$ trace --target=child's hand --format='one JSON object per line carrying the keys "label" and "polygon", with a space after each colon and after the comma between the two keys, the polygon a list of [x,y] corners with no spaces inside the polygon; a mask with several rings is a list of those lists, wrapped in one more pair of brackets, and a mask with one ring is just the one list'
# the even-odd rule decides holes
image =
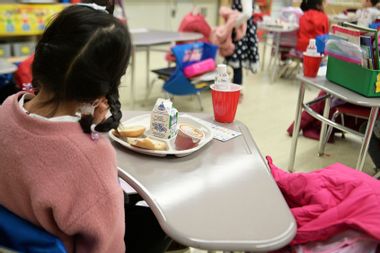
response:
{"label": "child's hand", "polygon": [[109,109],[109,107],[108,102],[106,98],[102,98],[94,103],[95,107],[93,118],[93,122],[94,124],[98,124],[105,120],[106,115]]}

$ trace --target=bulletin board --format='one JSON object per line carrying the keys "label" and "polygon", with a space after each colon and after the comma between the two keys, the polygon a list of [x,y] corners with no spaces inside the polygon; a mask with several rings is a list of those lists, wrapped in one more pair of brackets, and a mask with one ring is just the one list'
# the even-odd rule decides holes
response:
{"label": "bulletin board", "polygon": [[34,35],[38,35],[42,33],[53,14],[60,12],[66,5],[60,4],[0,4],[0,36],[4,37],[11,36]]}

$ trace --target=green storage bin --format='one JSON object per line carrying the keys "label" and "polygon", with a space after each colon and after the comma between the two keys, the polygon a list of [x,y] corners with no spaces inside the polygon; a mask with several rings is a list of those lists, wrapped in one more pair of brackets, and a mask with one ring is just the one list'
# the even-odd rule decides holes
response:
{"label": "green storage bin", "polygon": [[378,86],[380,86],[380,70],[372,70],[364,68],[359,65],[343,61],[330,56],[328,58],[327,71],[326,78],[330,81],[353,91],[364,96],[369,97],[380,97],[380,92],[376,92],[376,84],[379,80]]}

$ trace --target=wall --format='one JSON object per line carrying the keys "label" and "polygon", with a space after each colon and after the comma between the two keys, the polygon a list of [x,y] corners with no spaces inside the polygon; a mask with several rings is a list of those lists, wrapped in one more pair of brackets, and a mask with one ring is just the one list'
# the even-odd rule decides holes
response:
{"label": "wall", "polygon": [[130,28],[147,28],[154,29],[173,30],[173,31],[177,30],[181,19],[196,6],[203,11],[205,11],[207,21],[212,26],[216,26],[217,18],[218,0],[125,0],[125,6],[128,23]]}
{"label": "wall", "polygon": [[[328,0],[327,3],[327,5],[325,7],[325,13],[329,14],[330,15],[334,15],[344,11],[345,10],[351,8],[356,9],[361,8],[362,5],[361,0]],[[301,1],[299,0],[294,0],[293,2],[293,6],[299,6]]]}
{"label": "wall", "polygon": [[[177,29],[182,18],[196,6],[203,11],[209,24],[212,26],[216,26],[218,15],[218,0],[124,0],[126,12],[130,28],[149,28],[153,29],[176,30]],[[0,0],[0,3],[17,3],[17,0]]]}
{"label": "wall", "polygon": [[278,17],[279,14],[281,9],[285,7],[291,6],[292,4],[292,0],[272,0],[272,3],[271,16],[276,17]]}

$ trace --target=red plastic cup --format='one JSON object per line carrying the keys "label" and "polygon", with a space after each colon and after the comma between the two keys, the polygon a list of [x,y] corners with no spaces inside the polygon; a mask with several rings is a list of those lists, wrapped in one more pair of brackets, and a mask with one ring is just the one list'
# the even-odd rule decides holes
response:
{"label": "red plastic cup", "polygon": [[313,56],[303,54],[303,66],[304,76],[309,77],[316,77],[322,60],[322,57],[320,56]]}
{"label": "red plastic cup", "polygon": [[243,86],[231,83],[226,85],[228,89],[222,89],[214,84],[210,86],[212,93],[212,98],[214,115],[215,121],[223,123],[230,123],[234,121],[235,116],[237,109],[238,104],[240,95],[240,91]]}

